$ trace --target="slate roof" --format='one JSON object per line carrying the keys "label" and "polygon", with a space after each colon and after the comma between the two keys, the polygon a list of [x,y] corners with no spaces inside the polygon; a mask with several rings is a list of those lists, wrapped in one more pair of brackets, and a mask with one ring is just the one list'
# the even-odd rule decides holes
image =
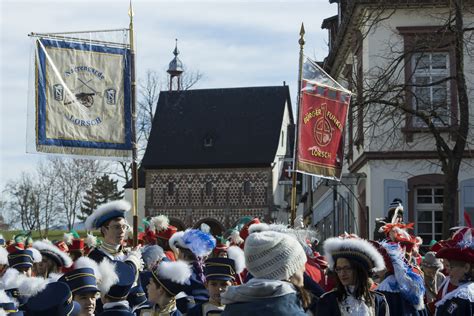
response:
{"label": "slate roof", "polygon": [[268,166],[274,161],[280,135],[285,105],[289,107],[292,124],[293,118],[288,86],[271,86],[269,87],[256,87],[188,90],[184,91],[164,91],[160,93],[148,145],[141,166],[147,169],[168,168],[203,168],[207,167]]}

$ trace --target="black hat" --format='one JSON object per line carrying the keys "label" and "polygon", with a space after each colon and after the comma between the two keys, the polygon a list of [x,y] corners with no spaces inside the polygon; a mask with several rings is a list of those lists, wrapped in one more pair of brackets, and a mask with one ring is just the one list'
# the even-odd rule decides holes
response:
{"label": "black hat", "polygon": [[8,260],[10,268],[17,268],[15,269],[32,267],[33,263],[33,255],[32,251],[28,250],[17,250],[17,251],[8,255]]}
{"label": "black hat", "polygon": [[96,277],[92,268],[81,268],[69,272],[63,275],[58,281],[66,283],[69,287],[73,295],[85,293],[95,293],[99,292],[96,281]]}
{"label": "black hat", "polygon": [[207,280],[218,280],[231,281],[235,279],[236,272],[235,269],[235,263],[233,259],[225,258],[210,258],[205,261],[205,265],[204,272]]}
{"label": "black hat", "polygon": [[26,310],[28,315],[43,316],[49,316],[54,315],[63,316],[75,316],[79,314],[80,310],[80,305],[72,299],[72,294],[68,286],[62,282],[54,282],[48,284],[44,290],[29,299],[26,305]]}
{"label": "black hat", "polygon": [[124,300],[128,295],[130,291],[135,280],[135,271],[133,267],[129,264],[119,261],[115,261],[115,271],[118,276],[118,282],[113,285],[107,293],[107,296],[114,299],[120,299]]}

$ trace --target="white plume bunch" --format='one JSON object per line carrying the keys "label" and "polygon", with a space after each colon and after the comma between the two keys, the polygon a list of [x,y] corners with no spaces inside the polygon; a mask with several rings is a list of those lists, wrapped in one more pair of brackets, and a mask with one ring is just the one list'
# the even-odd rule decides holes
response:
{"label": "white plume bunch", "polygon": [[155,230],[159,232],[168,229],[169,225],[169,219],[167,216],[163,215],[158,215],[158,216],[151,218],[150,222],[151,222]]}
{"label": "white plume bunch", "polygon": [[230,246],[227,250],[227,254],[230,259],[234,260],[235,268],[237,273],[239,274],[244,270],[246,266],[245,263],[245,259],[244,252],[240,247],[236,246]]}
{"label": "white plume bunch", "polygon": [[58,281],[63,275],[62,273],[50,273],[48,276],[48,280],[47,278],[48,283],[53,283]]}
{"label": "white plume bunch", "polygon": [[5,272],[2,278],[0,278],[0,288],[6,290],[18,288],[19,284],[19,279],[20,275],[19,271],[13,268],[8,268]]}
{"label": "white plume bunch", "polygon": [[97,245],[97,237],[92,234],[93,233],[88,233],[86,239],[84,241],[86,245],[90,248],[96,247]]}
{"label": "white plume bunch", "polygon": [[229,238],[231,242],[237,245],[239,245],[243,243],[244,241],[240,236],[240,235],[239,231],[235,230],[233,230],[230,235]]}
{"label": "white plume bunch", "polygon": [[211,229],[209,225],[205,223],[201,223],[200,228],[201,231],[206,233],[210,234],[211,230]]}
{"label": "white plume bunch", "polygon": [[107,259],[103,259],[101,263],[99,265],[99,270],[102,277],[100,283],[98,283],[98,287],[101,293],[105,294],[109,292],[110,289],[113,285],[118,283],[119,279],[119,277],[115,270],[115,264]]}
{"label": "white plume bunch", "polygon": [[28,297],[34,296],[44,290],[47,285],[49,281],[41,277],[27,277],[23,275],[20,278],[20,283],[18,287],[18,289],[21,295],[24,295]]}
{"label": "white plume bunch", "polygon": [[74,237],[72,233],[64,233],[63,237],[63,241],[69,246],[70,245],[72,245]]}
{"label": "white plume bunch", "polygon": [[185,245],[182,239],[183,236],[185,232],[183,231],[177,231],[169,240],[169,245],[171,249],[175,252],[178,252],[178,246],[181,247],[185,248]]}
{"label": "white plume bunch", "polygon": [[157,273],[159,277],[170,280],[176,283],[183,284],[190,284],[190,279],[192,272],[190,265],[183,261],[178,261],[174,262],[168,261],[163,261],[157,268]]}

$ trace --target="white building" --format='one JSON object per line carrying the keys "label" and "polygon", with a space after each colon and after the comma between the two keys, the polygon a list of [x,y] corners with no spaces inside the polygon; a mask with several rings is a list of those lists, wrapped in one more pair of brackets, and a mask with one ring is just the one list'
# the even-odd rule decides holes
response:
{"label": "white building", "polygon": [[[445,178],[441,170],[433,136],[418,118],[396,111],[389,111],[390,105],[381,103],[366,109],[358,105],[375,85],[386,79],[386,90],[378,93],[388,98],[396,94],[396,83],[403,87],[403,101],[408,108],[436,112],[434,124],[442,130],[442,137],[449,139],[455,131],[459,116],[456,90],[452,80],[442,81],[447,77],[455,75],[454,51],[450,35],[438,30],[446,21],[451,1],[423,1],[329,0],[338,4],[339,14],[324,20],[322,27],[329,30],[329,54],[324,63],[331,76],[354,92],[346,128],[346,141],[343,184],[335,185],[326,181],[308,177],[304,181],[303,191],[312,191],[311,202],[307,203],[307,220],[319,229],[323,237],[350,231],[365,237],[373,237],[375,218],[386,217],[388,205],[395,198],[402,199],[405,209],[405,222],[415,222],[415,233],[423,238],[426,245],[433,239],[441,239],[442,219],[443,185]],[[464,210],[474,219],[474,157],[470,149],[473,133],[471,127],[463,161],[460,167],[456,217],[455,222],[464,225]],[[464,53],[464,66],[469,98],[473,100],[472,83],[474,78],[473,45],[468,43]],[[464,26],[469,27],[474,21],[474,16],[464,9]],[[411,50],[419,39],[433,45]],[[384,76],[384,71],[394,62],[398,62],[389,76]],[[422,86],[427,82],[443,82]],[[471,100],[470,113],[474,113]],[[405,83],[418,85],[409,87]],[[386,92],[393,89],[392,94]]]}

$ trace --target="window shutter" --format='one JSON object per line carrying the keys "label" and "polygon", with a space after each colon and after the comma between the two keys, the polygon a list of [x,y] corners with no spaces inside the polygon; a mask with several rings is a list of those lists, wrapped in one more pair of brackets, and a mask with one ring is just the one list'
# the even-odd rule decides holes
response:
{"label": "window shutter", "polygon": [[403,201],[402,205],[404,206],[404,216],[403,218],[404,222],[408,222],[408,203],[407,186],[406,182],[400,180],[388,179],[384,179],[384,215],[386,216],[388,212],[387,211],[390,204],[395,198],[399,198]]}

